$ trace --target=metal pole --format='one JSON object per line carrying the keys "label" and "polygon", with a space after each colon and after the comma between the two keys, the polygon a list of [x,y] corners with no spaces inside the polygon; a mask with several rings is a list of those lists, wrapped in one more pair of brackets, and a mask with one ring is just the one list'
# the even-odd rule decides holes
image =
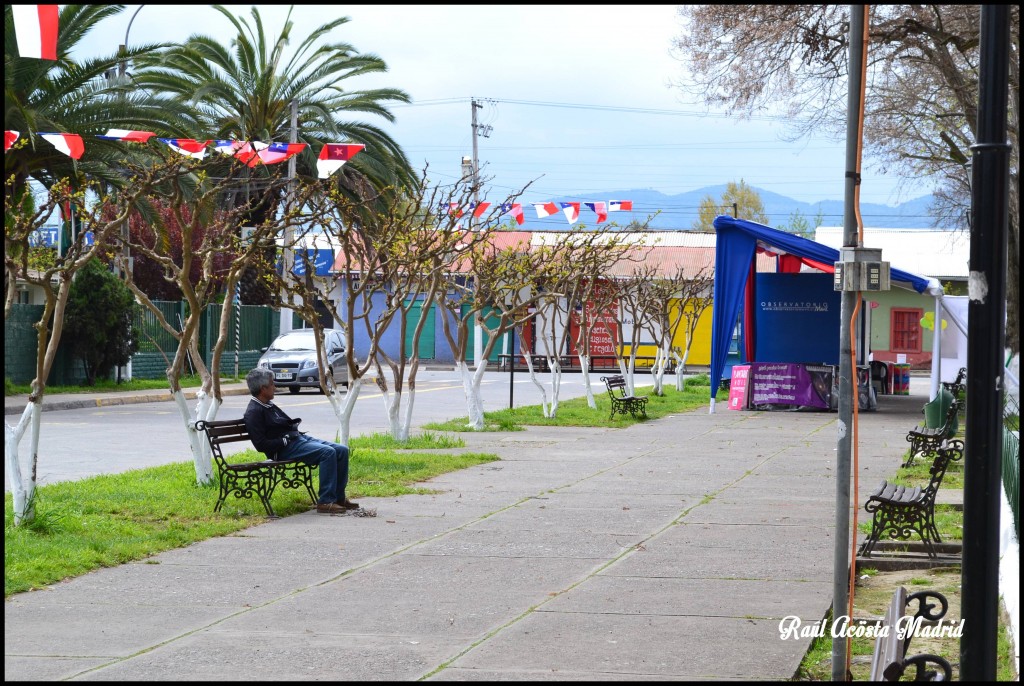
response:
{"label": "metal pole", "polygon": [[980,23],[979,94],[977,144],[972,146],[972,183],[969,300],[968,306],[967,401],[965,456],[964,513],[961,590],[964,630],[960,645],[960,677],[962,681],[994,681],[996,677],[998,618],[1001,462],[1005,331],[1005,315],[1009,174],[1009,146],[1007,142],[1009,43],[1009,6],[982,5]]}
{"label": "metal pole", "polygon": [[233,302],[235,310],[235,344],[234,367],[234,376],[236,380],[239,376],[239,363],[240,341],[241,315],[240,314],[241,309],[240,294],[240,283],[236,284]]}
{"label": "metal pole", "polygon": [[[472,185],[474,206],[474,212],[479,202],[478,147],[478,134],[477,111],[484,105],[471,98],[472,155],[473,173]],[[468,222],[470,230],[474,230],[474,214],[471,212]]]}
{"label": "metal pole", "polygon": [[[290,225],[285,228],[283,239],[284,243],[282,247],[282,280],[287,281],[291,279],[294,256],[291,244],[294,237],[293,231]],[[292,310],[285,303],[285,294],[282,292],[279,333],[283,333],[292,330]],[[290,143],[297,143],[298,119],[298,108],[297,101],[291,100],[291,123],[289,139]],[[296,157],[292,156],[288,161],[288,177],[289,181],[288,194],[294,193],[294,181],[296,174]]]}
{"label": "metal pole", "polygon": [[[855,378],[855,370],[851,369],[850,318],[860,296],[860,292],[843,290],[841,295],[839,357],[838,439],[837,445],[835,527],[833,578],[833,621],[846,614],[849,597],[850,499],[852,427],[852,384]],[[865,16],[864,6],[851,4],[850,9],[846,164],[844,210],[844,247],[857,247],[858,231],[855,209],[856,188],[860,181],[857,174],[859,166],[860,134],[859,118],[861,109],[862,62],[864,58],[863,39]],[[839,637],[832,640],[832,681],[847,681],[847,638]]]}

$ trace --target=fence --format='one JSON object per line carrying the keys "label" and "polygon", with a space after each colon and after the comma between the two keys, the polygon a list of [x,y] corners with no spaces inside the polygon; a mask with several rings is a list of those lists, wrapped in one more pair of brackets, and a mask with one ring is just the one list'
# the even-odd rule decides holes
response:
{"label": "fence", "polygon": [[[238,374],[243,375],[256,364],[264,348],[272,342],[279,330],[279,314],[269,307],[240,305],[236,316],[229,317],[227,339],[221,359],[220,375],[233,375],[235,371],[235,356],[238,355]],[[177,340],[158,324],[156,315],[145,309],[136,319],[135,324],[140,333],[140,350],[132,359],[133,376],[137,378],[162,378],[177,348]],[[208,363],[212,358],[212,354],[217,338],[223,305],[213,304],[204,310],[200,323],[198,346],[203,360]],[[157,306],[169,323],[179,330],[188,314],[188,307],[186,301],[155,301]],[[185,366],[186,373],[190,373],[192,361],[188,359]]]}
{"label": "fence", "polygon": [[1020,410],[1018,402],[1007,393],[1004,409],[1003,443],[1002,448],[1002,467],[1001,471],[1003,485],[1014,519],[1014,524],[1017,540],[1020,540],[1019,518],[1020,465],[1019,444],[1019,418]]}
{"label": "fence", "polygon": [[[243,375],[256,364],[264,348],[272,342],[279,330],[279,314],[269,307],[242,305],[237,317],[232,316],[219,372],[223,375],[234,375],[235,357],[237,351],[239,375]],[[43,309],[41,305],[14,304],[5,324],[5,376],[15,383],[28,383],[35,377],[36,345],[37,335],[34,327]],[[149,379],[163,378],[177,348],[177,341],[157,323],[157,317],[144,308],[133,322],[139,334],[139,351],[132,357],[132,374],[134,378]],[[67,352],[67,341],[62,340],[50,378],[46,380],[48,385],[73,385],[81,383],[85,377],[81,364]],[[210,361],[218,331],[222,305],[210,305],[202,315],[199,333],[199,351],[204,361]],[[154,301],[167,320],[179,331],[188,311],[186,301]],[[186,361],[185,372],[189,374],[191,361]]]}

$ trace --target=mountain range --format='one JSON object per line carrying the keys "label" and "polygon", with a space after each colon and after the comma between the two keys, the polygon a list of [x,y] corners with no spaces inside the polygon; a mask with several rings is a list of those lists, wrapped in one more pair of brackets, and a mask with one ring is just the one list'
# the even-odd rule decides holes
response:
{"label": "mountain range", "polygon": [[[586,193],[554,199],[555,203],[619,200],[630,200],[634,210],[610,213],[607,219],[624,227],[632,221],[644,221],[649,215],[661,211],[650,223],[651,230],[690,230],[698,217],[698,208],[702,199],[706,197],[720,198],[728,186],[721,184],[672,195],[649,189],[618,190]],[[752,187],[760,196],[770,226],[779,227],[790,224],[794,212],[798,212],[813,226],[817,223],[823,226],[843,226],[843,200],[824,200],[812,203],[799,201],[770,191]],[[861,202],[860,209],[866,227],[911,229],[952,228],[939,225],[927,212],[934,198],[930,193],[893,206]],[[559,229],[568,227],[566,219],[560,214],[538,220],[531,208],[526,208],[527,224],[524,229]],[[579,220],[589,227],[596,227],[596,215],[585,207],[581,207]],[[721,214],[732,214],[732,207],[723,207]],[[820,213],[820,222],[815,222]]]}

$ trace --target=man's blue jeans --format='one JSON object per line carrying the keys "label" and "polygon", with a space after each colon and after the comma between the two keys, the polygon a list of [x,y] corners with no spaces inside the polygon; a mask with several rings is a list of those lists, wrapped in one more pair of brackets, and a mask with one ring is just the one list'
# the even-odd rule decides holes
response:
{"label": "man's blue jeans", "polygon": [[345,502],[345,491],[348,479],[349,449],[345,446],[300,434],[296,439],[290,440],[283,450],[278,453],[279,459],[298,459],[306,463],[319,465],[319,504],[340,503]]}

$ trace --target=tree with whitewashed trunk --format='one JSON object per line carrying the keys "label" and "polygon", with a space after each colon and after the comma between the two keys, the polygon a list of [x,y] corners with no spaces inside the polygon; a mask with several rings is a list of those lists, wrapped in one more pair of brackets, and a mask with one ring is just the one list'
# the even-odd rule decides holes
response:
{"label": "tree with whitewashed trunk", "polygon": [[[628,394],[635,395],[635,369],[637,352],[641,344],[644,331],[651,329],[651,322],[656,316],[656,300],[651,294],[657,274],[657,267],[649,263],[634,265],[630,274],[626,277],[616,281],[621,317],[621,324],[618,328],[618,349],[623,350],[629,345],[629,356],[619,356],[620,372],[625,379]],[[629,335],[626,341],[626,334],[627,329]]]}
{"label": "tree with whitewashed trunk", "polygon": [[[462,219],[459,212],[451,212],[451,207],[468,207],[473,194],[468,177],[451,186],[442,187],[429,183],[425,170],[418,194],[380,219],[399,228],[395,241],[387,248],[389,256],[385,263],[387,281],[391,284],[395,308],[394,322],[398,327],[398,339],[404,347],[397,356],[390,355],[382,346],[377,348],[377,384],[384,398],[391,435],[401,441],[409,440],[415,399],[420,345],[432,309],[445,285],[451,256],[462,250],[472,249],[476,244],[489,240],[491,233],[489,229],[466,232],[461,227]],[[487,213],[473,218],[486,227],[493,226],[500,213],[501,203]],[[517,194],[506,199],[505,203],[515,202]],[[390,379],[385,377],[385,366],[390,372]]]}
{"label": "tree with whitewashed trunk", "polygon": [[678,348],[672,348],[672,353],[676,360],[676,390],[680,391],[684,390],[684,379],[686,365],[700,319],[711,306],[713,298],[714,267],[713,258],[696,273],[688,278],[675,278],[677,288],[676,306],[671,317],[673,331],[671,340],[676,340],[680,327],[685,337],[685,343],[682,356],[678,354]]}
{"label": "tree with whitewashed trunk", "polygon": [[[558,293],[560,297],[542,297],[537,303],[535,351],[544,355],[550,374],[551,399],[550,408],[544,402],[545,416],[556,417],[562,370],[563,355],[570,354],[570,340],[579,361],[588,405],[596,409],[596,402],[591,389],[589,372],[590,328],[583,320],[594,291],[602,276],[606,276],[629,250],[629,244],[614,234],[589,232],[583,225],[574,230],[546,236],[544,244],[536,247],[538,288]],[[541,385],[531,364],[529,370],[535,385]]]}
{"label": "tree with whitewashed trunk", "polygon": [[[253,178],[241,178],[242,163],[231,164],[228,176],[215,179],[207,174],[212,161],[199,161],[157,149],[161,162],[138,172],[140,176],[150,175],[158,181],[148,199],[167,210],[166,216],[158,214],[149,231],[137,233],[129,246],[132,254],[144,256],[162,268],[165,278],[180,290],[187,307],[179,327],[167,319],[163,312],[136,283],[122,250],[117,256],[125,282],[163,331],[177,342],[176,350],[165,371],[173,401],[180,417],[192,455],[197,484],[213,483],[212,457],[208,443],[196,428],[198,421],[214,421],[223,402],[220,384],[220,363],[228,336],[234,303],[232,296],[245,269],[260,262],[280,231],[296,218],[300,201],[290,198],[260,226],[254,227],[244,243],[239,240],[239,225],[251,208],[246,204],[232,204],[229,209],[223,209],[225,198],[253,183]],[[199,333],[201,322],[222,299],[216,339],[209,361],[204,360],[199,349]],[[181,385],[186,360],[190,360],[201,381],[194,408],[190,409]],[[172,222],[180,232],[182,244],[180,265],[169,255],[166,246],[169,226]],[[264,189],[284,184],[278,173],[270,173],[259,182]],[[226,265],[217,259],[226,253],[233,257]]]}
{"label": "tree with whitewashed trunk", "polygon": [[[678,265],[674,272],[666,276],[656,276],[651,282],[647,292],[647,297],[651,298],[650,309],[651,315],[645,328],[654,344],[656,351],[651,370],[655,395],[662,396],[664,392],[663,387],[664,375],[673,354],[672,343],[675,339],[683,319],[683,310],[678,297],[687,282],[686,268],[682,265]],[[681,390],[682,372],[676,373],[676,389]]]}
{"label": "tree with whitewashed trunk", "polygon": [[[504,334],[513,332],[516,326],[534,316],[529,305],[543,295],[530,290],[532,275],[537,269],[528,242],[497,245],[492,234],[491,239],[465,248],[452,257],[446,275],[445,293],[441,294],[438,301],[442,309],[442,332],[452,351],[456,369],[460,374],[466,396],[469,419],[467,426],[475,430],[482,430],[485,425],[480,385],[490,356]],[[472,346],[476,367],[471,371],[469,366],[470,336],[478,333],[481,342]]]}
{"label": "tree with whitewashed trunk", "polygon": [[[130,208],[151,189],[154,178],[131,179],[131,183],[115,195],[104,194],[98,184],[79,180],[75,191],[67,178],[56,181],[39,200],[33,198],[27,184],[18,183],[12,174],[5,183],[5,324],[10,317],[19,284],[29,284],[42,290],[45,297],[42,313],[36,323],[36,357],[35,372],[26,406],[17,423],[13,426],[5,421],[5,455],[13,502],[14,525],[19,526],[34,520],[41,425],[40,421],[47,381],[53,368],[63,329],[64,316],[74,275],[89,261],[105,253],[126,223]],[[30,266],[31,245],[36,233],[58,208],[75,208],[64,219],[80,229],[66,249],[47,266]],[[28,455],[24,458],[20,447],[27,432],[28,436]],[[86,206],[89,197],[98,199]],[[87,243],[86,236],[92,236],[92,244]]]}

